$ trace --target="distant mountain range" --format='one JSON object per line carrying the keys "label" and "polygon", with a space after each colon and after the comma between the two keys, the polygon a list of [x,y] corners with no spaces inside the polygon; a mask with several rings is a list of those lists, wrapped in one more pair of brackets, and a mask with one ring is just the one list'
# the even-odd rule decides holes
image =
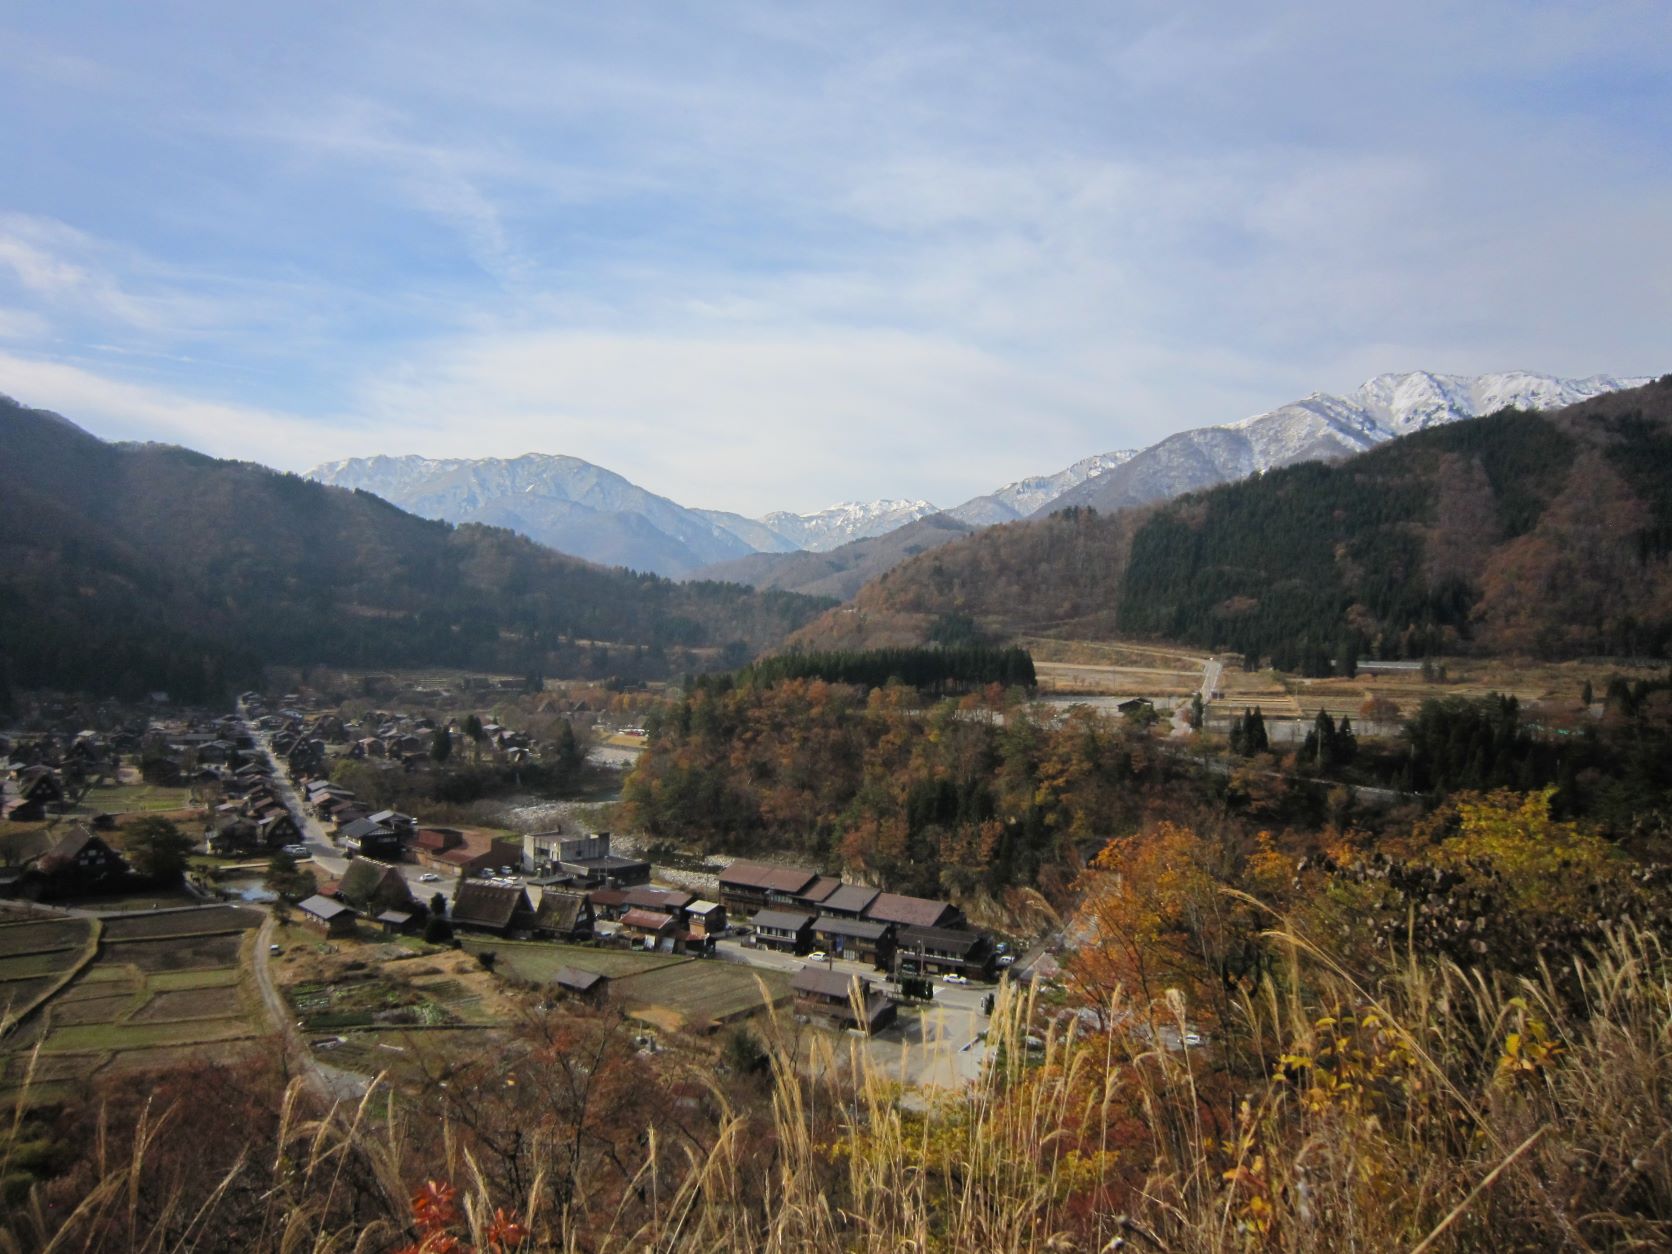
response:
{"label": "distant mountain range", "polygon": [[[810,591],[850,585],[855,569],[874,573],[890,552],[904,557],[914,540],[844,553],[831,564],[799,560],[886,535],[935,515],[975,529],[1084,505],[1105,511],[1164,499],[1299,462],[1340,459],[1407,433],[1503,409],[1553,409],[1647,381],[1599,375],[1577,380],[1520,372],[1467,377],[1416,372],[1378,376],[1345,397],[1320,393],[1238,422],[1181,432],[1145,449],[1097,453],[1053,474],[1023,478],[943,512],[927,500],[848,501],[808,515],[779,510],[756,520],[729,512],[688,508],[578,458],[534,453],[511,459],[431,459],[415,456],[378,456],[325,463],[307,474],[321,483],[367,491],[421,516],[459,523],[477,522],[508,528],[554,548],[593,561],[679,577],[719,578]],[[925,539],[943,540],[953,534],[940,524]]]}
{"label": "distant mountain range", "polygon": [[0,397],[0,527],[7,553],[0,580],[0,705],[11,686],[134,696],[163,689],[184,700],[220,700],[228,689],[255,683],[266,663],[372,668],[438,666],[642,679],[737,663],[776,643],[831,602],[716,583],[682,583],[590,564],[505,530],[422,519],[375,496],[320,485],[245,462],[222,461],[166,444],[107,444],[61,417]]}
{"label": "distant mountain range", "polygon": [[[1467,652],[1551,658],[1602,655],[1665,657],[1672,651],[1672,376],[1631,390],[1612,390],[1566,407],[1533,412],[1499,409],[1490,391],[1465,402],[1494,412],[1463,424],[1450,419],[1464,401],[1453,394],[1439,406],[1408,405],[1416,390],[1379,392],[1374,381],[1359,395],[1391,397],[1381,412],[1407,432],[1349,458],[1299,462],[1164,502],[1117,510],[1069,510],[976,532],[901,563],[790,638],[807,648],[849,650],[920,645],[955,623],[996,643],[1042,634],[1081,640],[1149,640],[1243,655],[1312,676],[1337,672],[1347,657],[1411,658]],[[1301,418],[1299,451],[1314,447]]]}

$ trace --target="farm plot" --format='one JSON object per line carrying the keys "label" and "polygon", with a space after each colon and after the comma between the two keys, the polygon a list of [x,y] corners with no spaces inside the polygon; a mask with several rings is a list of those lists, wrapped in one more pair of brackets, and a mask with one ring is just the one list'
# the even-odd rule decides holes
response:
{"label": "farm plot", "polygon": [[38,1045],[41,1059],[52,1062],[46,1089],[30,1089],[36,1099],[46,1099],[60,1082],[84,1080],[103,1069],[143,1067],[185,1051],[197,1057],[238,1052],[267,1029],[252,1000],[243,997],[241,951],[257,912],[219,909],[104,919],[107,938],[100,942],[95,960],[6,1041],[13,1058],[0,1060],[0,1092],[22,1082],[17,1057]]}
{"label": "farm plot", "polygon": [[104,919],[104,939],[112,942],[169,937],[199,936],[242,931],[259,926],[262,916],[260,912],[235,906],[211,906],[207,908],[125,916]]}
{"label": "farm plot", "polygon": [[58,949],[81,947],[85,942],[90,926],[87,920],[76,918],[53,919],[0,922],[0,959]]}
{"label": "farm plot", "polygon": [[472,953],[493,952],[496,956],[496,970],[513,977],[543,984],[548,982],[564,967],[593,972],[614,978],[626,977],[686,963],[688,959],[672,955],[581,945],[504,941],[481,938],[463,939],[463,949]]}
{"label": "farm plot", "polygon": [[779,972],[747,968],[725,963],[692,959],[674,966],[614,980],[612,992],[630,1006],[665,1008],[689,1022],[705,1019],[719,1022],[758,1011],[787,997],[790,978]]}
{"label": "farm plot", "polygon": [[327,1031],[378,1026],[439,1026],[460,1023],[460,1017],[429,992],[413,984],[369,974],[361,978],[328,982],[301,982],[286,990],[305,1031]]}

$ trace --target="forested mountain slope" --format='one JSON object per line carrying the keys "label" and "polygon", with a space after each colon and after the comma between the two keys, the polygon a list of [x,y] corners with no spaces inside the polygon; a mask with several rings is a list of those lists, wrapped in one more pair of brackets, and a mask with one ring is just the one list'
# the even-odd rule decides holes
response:
{"label": "forested mountain slope", "polygon": [[[268,661],[372,666],[459,665],[546,671],[689,665],[689,658],[665,659],[672,648],[734,644],[733,660],[774,643],[826,603],[714,583],[682,584],[572,559],[501,529],[424,521],[366,493],[330,488],[248,463],[220,461],[175,446],[106,444],[63,419],[0,397],[0,530],[7,538],[6,561],[0,571],[0,649],[12,683],[131,693],[160,688],[185,697],[213,694]],[[593,641],[633,647],[605,653]]]}
{"label": "forested mountain slope", "polygon": [[1510,411],[1417,432],[1342,463],[1296,465],[1139,511],[1100,515],[1079,509],[978,534],[908,562],[862,590],[853,604],[822,617],[797,637],[825,648],[917,643],[950,616],[966,616],[992,637],[1028,632],[1163,639],[1260,655],[1300,669],[1318,668],[1345,652],[1399,657],[1443,650],[1495,651],[1557,656],[1592,653],[1664,654],[1672,640],[1672,377],[1542,415]]}

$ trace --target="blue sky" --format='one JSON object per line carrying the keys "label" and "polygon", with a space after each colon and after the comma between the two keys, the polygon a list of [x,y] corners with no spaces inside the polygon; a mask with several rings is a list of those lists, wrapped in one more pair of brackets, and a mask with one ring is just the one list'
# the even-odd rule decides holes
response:
{"label": "blue sky", "polygon": [[1665,373],[1672,358],[1672,5],[1640,4],[862,4],[620,3],[98,4],[0,5],[0,389],[112,438],[164,439],[290,469],[372,451],[457,456],[570,452],[686,503],[753,513],[887,495],[956,503],[1008,480],[1397,370]]}

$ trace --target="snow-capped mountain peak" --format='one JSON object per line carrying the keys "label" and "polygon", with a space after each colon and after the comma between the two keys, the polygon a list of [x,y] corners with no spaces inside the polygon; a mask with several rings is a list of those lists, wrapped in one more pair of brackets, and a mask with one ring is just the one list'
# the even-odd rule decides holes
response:
{"label": "snow-capped mountain peak", "polygon": [[843,501],[822,510],[807,514],[779,511],[765,515],[760,522],[798,547],[809,551],[824,552],[855,540],[880,535],[937,512],[937,507],[927,500],[880,499],[871,502]]}

